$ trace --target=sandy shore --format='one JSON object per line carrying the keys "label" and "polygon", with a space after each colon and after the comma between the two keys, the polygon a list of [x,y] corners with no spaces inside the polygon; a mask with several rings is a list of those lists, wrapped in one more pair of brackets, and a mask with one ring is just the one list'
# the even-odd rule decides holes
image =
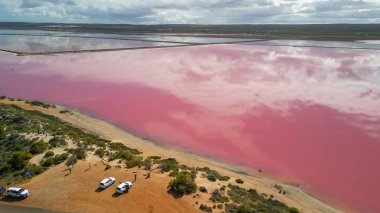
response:
{"label": "sandy shore", "polygon": [[[50,169],[41,175],[34,178],[23,186],[31,190],[32,196],[25,200],[11,204],[38,207],[59,211],[90,212],[123,212],[127,209],[134,212],[199,212],[198,207],[195,202],[211,205],[207,195],[201,195],[195,198],[191,196],[185,196],[179,199],[175,199],[165,191],[170,178],[166,174],[154,173],[151,178],[145,179],[143,175],[144,171],[137,169],[113,168],[104,172],[104,167],[98,160],[89,158],[85,161],[78,162],[71,175],[65,175],[63,165],[59,165]],[[297,207],[302,212],[320,212],[329,213],[342,212],[335,208],[311,196],[295,186],[270,179],[255,171],[228,164],[173,148],[160,146],[150,141],[139,138],[109,123],[89,116],[76,110],[70,109],[71,114],[62,114],[58,111],[69,108],[61,106],[47,109],[26,104],[22,101],[0,100],[3,103],[12,103],[26,109],[35,110],[58,117],[66,122],[107,139],[121,142],[130,147],[141,150],[144,156],[155,155],[166,157],[174,157],[181,163],[191,166],[207,166],[221,173],[231,177],[231,184],[237,178],[241,178],[246,182],[242,185],[247,188],[254,188],[260,193],[273,194],[275,198],[291,206]],[[117,197],[113,196],[113,187],[101,192],[96,191],[97,184],[103,178],[109,176],[115,176],[119,181],[131,179],[133,172],[137,172],[139,178],[134,185],[132,191],[124,196]],[[220,182],[210,182],[198,177],[197,185],[203,185],[209,188],[222,186]],[[278,190],[274,188],[274,184],[280,184],[288,193],[279,195]],[[90,162],[93,166],[88,170]],[[167,205],[162,205],[163,201]]]}

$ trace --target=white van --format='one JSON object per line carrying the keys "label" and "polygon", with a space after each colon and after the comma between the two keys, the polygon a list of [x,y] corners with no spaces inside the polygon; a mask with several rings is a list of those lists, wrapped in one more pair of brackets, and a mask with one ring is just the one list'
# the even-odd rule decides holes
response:
{"label": "white van", "polygon": [[117,180],[113,177],[108,177],[104,179],[100,182],[99,187],[99,188],[104,189],[108,187],[114,183],[115,183],[115,180]]}
{"label": "white van", "polygon": [[132,187],[132,183],[130,182],[123,182],[117,186],[116,191],[118,193],[123,193],[127,191]]}

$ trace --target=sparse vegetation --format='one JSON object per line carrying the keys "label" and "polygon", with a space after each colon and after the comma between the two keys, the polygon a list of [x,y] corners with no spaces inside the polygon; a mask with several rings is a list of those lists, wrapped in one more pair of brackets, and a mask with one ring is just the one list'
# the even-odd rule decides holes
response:
{"label": "sparse vegetation", "polygon": [[33,143],[30,148],[30,153],[34,155],[43,153],[49,146],[48,144],[43,141],[40,140],[40,141]]}
{"label": "sparse vegetation", "polygon": [[239,184],[243,184],[245,182],[243,180],[238,178],[238,179],[235,180],[235,182]]}
{"label": "sparse vegetation", "polygon": [[201,211],[208,212],[212,212],[212,207],[206,206],[208,205],[201,204],[199,208]]}
{"label": "sparse vegetation", "polygon": [[147,170],[151,170],[153,163],[152,159],[151,158],[147,158],[143,161],[144,169]]}
{"label": "sparse vegetation", "polygon": [[127,168],[140,167],[143,163],[142,159],[144,158],[140,156],[132,156],[132,158],[126,162],[126,164]]}
{"label": "sparse vegetation", "polygon": [[63,154],[53,156],[55,157],[50,157],[46,159],[41,161],[40,164],[45,167],[49,167],[53,165],[57,165],[65,161],[69,156],[69,154],[67,153],[63,153]]}
{"label": "sparse vegetation", "polygon": [[67,110],[62,110],[58,113],[65,114],[72,114],[71,111]]}
{"label": "sparse vegetation", "polygon": [[206,178],[210,181],[215,182],[217,180],[223,181],[227,181],[231,178],[228,176],[224,176],[220,175],[217,171],[213,170],[212,171],[209,167],[205,167],[201,168],[197,167],[196,170],[201,171],[206,173]]}
{"label": "sparse vegetation", "polygon": [[67,144],[66,140],[62,137],[54,137],[50,139],[48,143],[49,143],[51,147],[55,148],[56,147],[61,147],[66,145]]}
{"label": "sparse vegetation", "polygon": [[227,186],[229,189],[227,193],[233,202],[233,203],[226,204],[225,209],[226,213],[249,212],[253,212],[257,211],[262,212],[270,212],[289,213],[296,210],[296,208],[291,208],[279,201],[272,198],[267,199],[265,196],[259,195],[255,189],[251,189],[247,190],[236,185],[231,185],[231,184]]}
{"label": "sparse vegetation", "polygon": [[51,108],[56,108],[54,107],[56,106],[48,104],[43,102],[37,101],[26,101],[24,102],[33,106],[39,106],[44,108],[48,108],[46,109],[53,107]]}
{"label": "sparse vegetation", "polygon": [[168,159],[164,159],[154,160],[155,163],[159,164],[159,168],[161,172],[167,172],[178,169],[179,164],[177,160],[174,158],[166,158]]}
{"label": "sparse vegetation", "polygon": [[201,186],[200,188],[199,186],[199,191],[205,193],[207,193],[207,189],[205,187]]}
{"label": "sparse vegetation", "polygon": [[105,154],[105,149],[104,148],[100,148],[96,150],[95,153],[97,155],[101,158],[103,158]]}
{"label": "sparse vegetation", "polygon": [[197,187],[194,181],[191,177],[191,175],[189,172],[183,171],[185,172],[181,172],[172,180],[171,180],[168,186],[169,192],[176,196],[180,197],[186,194],[190,194],[195,192]]}
{"label": "sparse vegetation", "polygon": [[28,163],[29,159],[30,159],[33,157],[30,153],[26,152],[18,151],[19,152],[14,152],[9,160],[8,159],[8,164],[9,164],[12,170],[20,170],[24,168]]}
{"label": "sparse vegetation", "polygon": [[228,197],[223,195],[223,193],[219,190],[217,189],[213,191],[211,195],[210,200],[214,203],[222,203],[229,202],[229,198]]}
{"label": "sparse vegetation", "polygon": [[43,157],[43,158],[47,158],[51,157],[55,155],[54,152],[49,150],[50,151],[47,151]]}

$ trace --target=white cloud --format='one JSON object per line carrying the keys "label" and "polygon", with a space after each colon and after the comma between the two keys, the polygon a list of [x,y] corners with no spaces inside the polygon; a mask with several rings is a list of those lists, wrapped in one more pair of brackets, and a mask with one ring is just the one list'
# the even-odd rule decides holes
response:
{"label": "white cloud", "polygon": [[0,19],[3,21],[27,21],[50,22],[87,22],[110,23],[155,24],[175,23],[198,24],[204,24],[259,23],[347,23],[375,23],[380,21],[380,1],[374,0],[253,0],[212,0],[208,1],[192,0],[164,0],[160,1],[150,0],[143,1],[139,0],[62,0],[58,1],[52,0],[14,0],[12,1],[0,0]]}

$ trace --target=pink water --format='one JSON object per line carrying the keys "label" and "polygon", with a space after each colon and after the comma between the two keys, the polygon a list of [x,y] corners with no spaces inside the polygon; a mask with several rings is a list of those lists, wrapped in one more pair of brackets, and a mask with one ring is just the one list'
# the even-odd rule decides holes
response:
{"label": "pink water", "polygon": [[358,212],[380,212],[379,192],[380,184],[380,51],[369,51],[341,49],[307,48],[231,45],[213,45],[208,46],[77,54],[50,56],[17,57],[7,53],[0,53],[0,94],[20,98],[42,100],[78,108],[98,117],[103,118],[139,135],[151,138],[162,144],[175,146],[255,169],[260,168],[266,173],[296,183],[313,194],[336,205]]}

